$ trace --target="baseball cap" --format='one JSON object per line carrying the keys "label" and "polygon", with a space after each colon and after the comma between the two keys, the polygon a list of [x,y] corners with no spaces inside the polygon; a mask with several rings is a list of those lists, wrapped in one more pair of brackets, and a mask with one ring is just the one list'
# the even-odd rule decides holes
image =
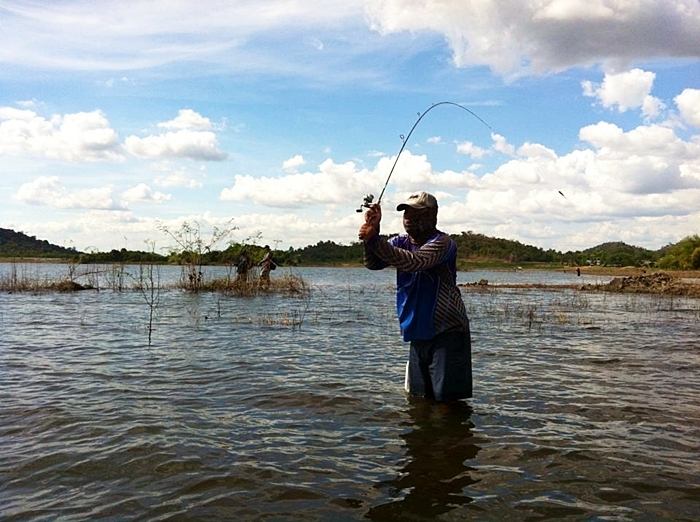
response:
{"label": "baseball cap", "polygon": [[399,211],[405,210],[408,206],[416,209],[433,208],[438,208],[437,200],[433,195],[426,192],[419,192],[410,195],[406,200],[398,205],[396,209]]}

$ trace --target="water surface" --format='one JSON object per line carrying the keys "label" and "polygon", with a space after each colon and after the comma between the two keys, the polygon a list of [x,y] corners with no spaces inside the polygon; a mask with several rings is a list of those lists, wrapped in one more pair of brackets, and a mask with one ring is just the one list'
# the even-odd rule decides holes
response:
{"label": "water surface", "polygon": [[[700,352],[700,300],[653,296],[510,290],[463,292],[472,324],[475,398],[449,406],[407,399],[402,390],[407,347],[401,341],[393,310],[393,274],[388,271],[374,273],[360,269],[296,269],[313,286],[309,297],[193,295],[174,289],[163,290],[151,347],[147,342],[148,307],[138,292],[89,291],[76,293],[0,294],[0,517],[4,520],[84,519],[157,520],[181,519],[500,520],[506,519],[693,520],[700,518]],[[459,281],[578,283],[573,273],[528,272],[460,272]],[[175,267],[162,267],[164,283],[180,277]],[[54,266],[27,270],[65,270]]]}

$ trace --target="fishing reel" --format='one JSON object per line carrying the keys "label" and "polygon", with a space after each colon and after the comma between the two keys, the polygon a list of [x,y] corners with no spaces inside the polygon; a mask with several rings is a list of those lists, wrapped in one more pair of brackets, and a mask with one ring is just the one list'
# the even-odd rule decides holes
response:
{"label": "fishing reel", "polygon": [[362,213],[364,208],[370,208],[370,207],[374,200],[374,195],[372,194],[367,194],[364,198],[362,203],[359,208],[358,207],[355,212]]}

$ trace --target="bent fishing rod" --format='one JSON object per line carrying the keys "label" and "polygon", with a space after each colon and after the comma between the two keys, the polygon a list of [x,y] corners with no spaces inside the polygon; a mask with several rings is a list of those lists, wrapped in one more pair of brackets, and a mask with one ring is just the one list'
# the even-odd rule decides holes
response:
{"label": "bent fishing rod", "polygon": [[[433,104],[422,113],[418,113],[418,118],[406,136],[400,135],[402,141],[402,145],[391,168],[385,183],[375,204],[380,204],[382,199],[398,161],[408,142],[411,135],[422,119],[433,109],[442,105],[448,105],[456,107],[467,112],[483,124],[492,131],[494,130],[490,125],[470,109],[457,103],[449,101],[442,101]],[[364,197],[362,205],[355,212],[363,212],[363,208],[368,208],[374,203],[374,194],[369,194]]]}

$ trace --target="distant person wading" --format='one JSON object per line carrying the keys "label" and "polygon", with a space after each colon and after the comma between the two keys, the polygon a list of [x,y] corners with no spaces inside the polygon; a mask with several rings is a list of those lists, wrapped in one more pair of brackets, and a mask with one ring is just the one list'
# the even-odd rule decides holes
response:
{"label": "distant person wading", "polygon": [[373,271],[391,266],[397,269],[397,313],[404,341],[410,342],[410,352],[407,373],[407,389],[411,394],[441,401],[451,401],[472,397],[471,344],[469,322],[459,288],[456,284],[456,243],[446,234],[436,229],[438,207],[436,198],[430,194],[419,191],[397,206],[397,211],[404,211],[403,222],[406,233],[385,241],[379,237],[382,213],[379,204],[371,205],[365,216],[365,223],[360,227],[359,238],[363,241],[365,266]]}
{"label": "distant person wading", "polygon": [[246,250],[243,250],[240,254],[238,259],[236,263],[237,277],[237,281],[242,282],[247,282],[248,278],[248,272],[252,265],[252,261]]}
{"label": "distant person wading", "polygon": [[276,269],[277,266],[273,259],[270,248],[267,244],[264,248],[265,252],[263,259],[257,264],[260,266],[260,285],[266,288],[270,286],[270,271]]}

